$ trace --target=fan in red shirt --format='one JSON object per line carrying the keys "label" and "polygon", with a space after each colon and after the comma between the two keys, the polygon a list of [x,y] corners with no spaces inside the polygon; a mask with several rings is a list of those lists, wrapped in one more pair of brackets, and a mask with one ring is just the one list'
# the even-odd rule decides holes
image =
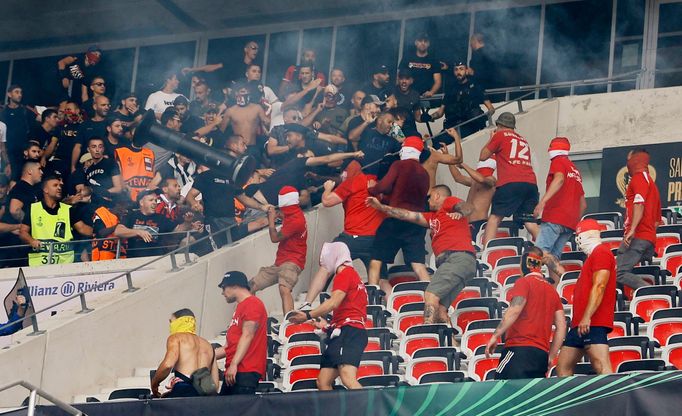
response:
{"label": "fan in red shirt", "polygon": [[564,137],[556,137],[550,143],[548,151],[551,162],[546,182],[546,192],[534,210],[534,216],[543,218],[536,244],[545,253],[544,260],[548,267],[550,276],[556,285],[565,271],[559,262],[564,246],[573,236],[575,228],[586,208],[581,174],[568,157],[570,149],[570,141]]}
{"label": "fan in red shirt", "polygon": [[274,265],[267,267],[262,267],[250,283],[252,294],[278,283],[284,315],[295,308],[292,295],[292,291],[298,280],[299,275],[305,266],[307,249],[307,226],[305,216],[299,205],[299,194],[295,187],[289,186],[283,186],[280,191],[278,197],[278,203],[282,216],[282,227],[278,232],[275,222],[277,215],[273,207],[268,212],[268,223],[270,239],[274,243],[279,243]]}
{"label": "fan in red shirt", "polygon": [[485,244],[496,236],[499,224],[506,217],[514,216],[515,220],[523,223],[530,234],[536,239],[539,232],[539,228],[532,215],[539,198],[536,179],[532,166],[530,148],[526,140],[515,131],[516,121],[512,113],[506,112],[497,117],[495,131],[489,141],[480,152],[480,161],[485,161],[494,155],[497,165],[497,188],[493,197],[491,212],[487,222],[483,243]]}
{"label": "fan in red shirt", "polygon": [[626,215],[624,237],[617,253],[617,281],[634,289],[650,285],[643,278],[632,273],[633,268],[644,259],[649,259],[653,258],[656,239],[656,230],[660,222],[661,214],[661,201],[658,189],[648,170],[650,158],[648,152],[641,147],[628,153],[627,167],[630,178],[625,197],[626,209]]}
{"label": "fan in red shirt", "polygon": [[576,230],[576,241],[580,249],[588,256],[584,264],[576,284],[574,298],[572,325],[560,354],[557,368],[559,376],[571,376],[576,365],[586,353],[594,370],[599,374],[608,374],[612,373],[607,335],[613,328],[614,314],[616,298],[616,261],[608,245],[601,243],[600,230],[599,224],[594,219],[586,219],[578,223]]}
{"label": "fan in red shirt", "polygon": [[228,303],[238,303],[227,331],[225,348],[216,350],[216,361],[225,357],[225,380],[220,391],[220,395],[249,394],[255,394],[259,380],[265,377],[267,354],[267,312],[262,301],[250,293],[247,277],[240,271],[230,271],[225,274],[219,286],[222,290],[223,295]]}
{"label": "fan in red shirt", "polygon": [[[342,176],[343,181],[338,187],[334,188],[335,182],[330,180],[324,183],[324,191],[322,197],[322,204],[326,207],[332,207],[342,203],[345,214],[343,231],[332,241],[342,242],[348,246],[352,259],[361,259],[368,271],[371,258],[371,252],[377,229],[385,217],[383,214],[366,205],[366,200],[369,196],[368,187],[373,186],[377,176],[364,174],[361,169],[361,165],[356,161],[352,161],[346,168]],[[312,279],[306,297],[306,301],[299,309],[309,309],[333,273],[321,267]],[[385,266],[382,266],[382,274],[385,275]]]}
{"label": "fan in red shirt", "polygon": [[[561,347],[566,329],[566,323],[562,303],[554,287],[547,282],[541,272],[543,252],[535,246],[526,249],[521,258],[521,268],[524,276],[516,281],[511,292],[511,303],[486,347],[486,356],[489,357],[495,350],[499,338],[506,332],[506,338],[496,374],[496,379],[542,378]],[[552,324],[556,328],[552,339]]]}
{"label": "fan in red shirt", "polygon": [[288,318],[291,323],[300,323],[313,319],[318,320],[333,311],[333,316],[330,326],[325,326],[324,322],[319,325],[326,328],[329,335],[326,347],[321,359],[321,370],[318,376],[317,385],[320,390],[331,390],[335,379],[340,376],[343,385],[348,389],[358,389],[363,388],[357,380],[357,371],[368,340],[364,322],[366,316],[367,300],[367,291],[358,274],[353,267],[348,247],[342,242],[324,243],[321,251],[320,260],[320,266],[335,273],[331,297],[315,309],[308,311],[297,311],[290,313]]}
{"label": "fan in red shirt", "polygon": [[466,217],[472,213],[473,209],[472,205],[463,201],[456,197],[451,196],[451,191],[446,185],[437,185],[430,191],[429,204],[430,212],[415,212],[404,209],[381,204],[376,198],[369,198],[367,204],[391,217],[410,222],[422,227],[430,229],[433,252],[436,257],[436,263],[437,269],[425,291],[424,323],[428,324],[439,322],[448,322],[447,309],[470,280],[475,277],[476,269],[475,253],[471,240],[471,234],[468,221]]}

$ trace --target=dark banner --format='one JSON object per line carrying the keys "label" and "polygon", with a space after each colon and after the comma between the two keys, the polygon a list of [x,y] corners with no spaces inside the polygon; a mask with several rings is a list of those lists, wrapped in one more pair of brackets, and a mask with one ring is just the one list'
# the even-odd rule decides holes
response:
{"label": "dark banner", "polygon": [[[270,415],[313,416],[374,416],[425,416],[458,415],[499,416],[582,415],[648,415],[663,416],[680,414],[680,400],[679,393],[682,389],[682,371],[600,376],[581,376],[561,378],[481,382],[470,382],[349,391],[317,392],[303,392],[254,396],[215,397],[180,399],[167,399],[75,405],[89,416],[125,415],[129,416],[182,415],[227,415],[254,416]],[[39,406],[37,415],[63,415],[62,411],[50,406]],[[13,415],[25,415],[26,410],[7,413]]]}
{"label": "dark banner", "polygon": [[[28,285],[22,270],[20,267],[17,279],[14,285],[4,299],[4,305],[5,311],[8,317],[8,324],[13,311],[20,307],[17,301],[18,296],[23,296],[27,305],[20,308],[24,311],[18,315],[21,316],[25,316],[32,315],[35,311]],[[30,319],[24,319],[22,323],[22,328],[25,328],[31,325]]]}
{"label": "dark banner", "polygon": [[608,148],[603,148],[599,210],[603,212],[616,211],[624,211],[625,205],[625,194],[630,178],[626,167],[627,155],[629,151],[637,147],[645,147],[651,157],[649,170],[659,189],[662,207],[674,206],[682,202],[682,142],[655,144],[643,146],[631,146]]}

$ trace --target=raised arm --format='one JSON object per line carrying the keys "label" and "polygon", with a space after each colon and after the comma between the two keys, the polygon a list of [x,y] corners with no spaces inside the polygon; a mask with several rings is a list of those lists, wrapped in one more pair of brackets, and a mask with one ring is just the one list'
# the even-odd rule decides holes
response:
{"label": "raised arm", "polygon": [[308,158],[306,162],[306,166],[318,166],[342,161],[346,159],[353,158],[361,159],[364,157],[364,153],[361,150],[356,152],[340,153],[331,154],[326,156],[312,157]]}

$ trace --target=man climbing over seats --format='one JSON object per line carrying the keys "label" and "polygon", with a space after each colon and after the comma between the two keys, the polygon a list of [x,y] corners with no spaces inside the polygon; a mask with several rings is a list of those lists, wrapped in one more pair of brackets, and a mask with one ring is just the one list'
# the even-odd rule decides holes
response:
{"label": "man climbing over seats", "polygon": [[451,191],[446,185],[437,185],[431,190],[429,198],[429,206],[430,212],[415,212],[382,204],[375,197],[368,198],[367,204],[372,207],[392,218],[410,222],[424,228],[430,228],[433,252],[436,257],[436,263],[437,269],[424,293],[425,304],[424,313],[424,320],[426,324],[438,322],[448,322],[447,309],[470,280],[475,277],[476,269],[476,260],[467,217],[474,210],[471,205],[451,195]]}
{"label": "man climbing over seats", "polygon": [[226,347],[216,349],[216,361],[225,358],[225,380],[220,390],[220,395],[226,395],[255,394],[260,379],[265,378],[267,355],[267,312],[262,301],[251,293],[246,276],[241,271],[228,271],[224,276],[219,286],[228,304],[238,302],[226,334]]}
{"label": "man climbing over seats", "polygon": [[[499,339],[506,333],[504,348],[496,372],[496,379],[544,378],[549,366],[559,352],[566,332],[566,323],[562,303],[554,287],[546,281],[541,272],[543,253],[539,248],[531,246],[521,255],[521,268],[523,275],[515,284],[511,292],[511,302],[502,319],[486,346],[486,358],[494,353]],[[556,329],[551,342],[553,324]]]}
{"label": "man climbing over seats", "polygon": [[[384,177],[373,187],[369,188],[369,194],[375,197],[382,196],[389,201],[389,206],[415,212],[424,212],[429,188],[429,175],[419,162],[419,157],[424,148],[423,141],[414,135],[405,139],[400,150],[400,160],[393,163]],[[377,229],[368,278],[369,284],[379,285],[381,263],[392,263],[398,251],[402,249],[405,263],[410,265],[420,280],[427,281],[431,279],[424,263],[426,253],[425,248],[425,229],[419,225],[405,222],[395,218],[386,218]],[[390,285],[386,283],[381,286],[388,295],[390,291]]]}
{"label": "man climbing over seats", "polygon": [[[320,260],[320,265],[335,274],[330,298],[313,310],[305,311],[296,310],[287,316],[291,323],[301,323],[315,318],[319,326],[325,328],[328,335],[326,347],[322,356],[321,365],[321,370],[318,376],[317,385],[320,390],[332,390],[335,379],[340,376],[343,385],[348,389],[359,389],[363,387],[357,380],[357,372],[363,352],[367,344],[368,339],[364,321],[366,316],[367,300],[367,291],[357,272],[353,267],[348,247],[342,242],[324,243],[321,251]],[[330,325],[326,325],[325,317],[333,311],[333,316]]]}
{"label": "man climbing over seats", "polygon": [[576,241],[580,250],[588,256],[579,275],[574,292],[572,325],[560,354],[557,369],[560,377],[573,375],[574,368],[584,355],[588,356],[593,369],[599,374],[608,374],[612,373],[607,335],[613,328],[615,304],[616,300],[616,261],[608,245],[601,242],[599,223],[592,219],[585,219],[578,223],[576,229]]}
{"label": "man climbing over seats", "polygon": [[628,153],[627,167],[630,178],[625,195],[626,213],[624,236],[617,253],[617,281],[634,289],[649,285],[643,278],[632,273],[633,268],[643,260],[652,258],[656,241],[656,230],[661,218],[661,200],[657,186],[650,174],[648,169],[650,157],[647,151],[642,148],[638,148]]}
{"label": "man climbing over seats", "polygon": [[480,161],[484,161],[494,156],[497,164],[498,174],[497,187],[492,202],[491,212],[487,222],[483,243],[485,245],[496,236],[499,224],[506,217],[513,216],[517,222],[523,222],[528,232],[536,239],[538,234],[539,228],[532,215],[539,198],[536,178],[532,165],[530,148],[526,139],[515,131],[516,121],[512,113],[507,112],[500,114],[496,121],[496,128],[488,143],[484,146],[480,153]]}
{"label": "man climbing over seats", "polygon": [[275,209],[271,207],[268,212],[268,228],[271,241],[279,244],[274,265],[267,267],[261,267],[258,273],[250,282],[251,291],[254,295],[257,291],[264,289],[277,283],[282,301],[282,307],[284,315],[294,309],[294,303],[292,295],[292,291],[298,280],[299,275],[305,266],[307,249],[307,228],[305,216],[299,205],[299,194],[295,187],[289,186],[283,186],[278,195],[279,208],[282,215],[282,227],[278,231],[275,223],[277,216]]}
{"label": "man climbing over seats", "polygon": [[[151,383],[152,396],[165,398],[180,397],[191,397],[218,394],[217,387],[219,383],[218,368],[216,363],[214,350],[210,343],[196,334],[196,322],[194,314],[190,309],[180,309],[172,314],[170,320],[170,334],[166,342],[166,354],[155,373]],[[167,378],[171,371],[175,372],[171,390],[161,396],[158,385]],[[203,386],[198,391],[195,385]]]}
{"label": "man climbing over seats", "polygon": [[[469,217],[469,221],[472,237],[475,241],[477,235],[481,228],[486,222],[494,194],[497,178],[493,175],[496,169],[496,160],[492,157],[484,161],[479,161],[474,169],[464,163],[457,165],[449,165],[448,167],[453,178],[456,182],[470,188],[465,201],[473,206],[473,212]],[[467,175],[462,174],[461,170],[465,171]]]}
{"label": "man climbing over seats", "polygon": [[550,143],[548,151],[551,162],[546,182],[547,186],[546,191],[533,211],[535,218],[543,218],[536,244],[544,253],[544,261],[548,268],[550,277],[556,285],[565,271],[560,262],[562,252],[565,245],[570,239],[587,206],[585,200],[581,174],[568,157],[570,149],[570,141],[564,137],[556,137]]}

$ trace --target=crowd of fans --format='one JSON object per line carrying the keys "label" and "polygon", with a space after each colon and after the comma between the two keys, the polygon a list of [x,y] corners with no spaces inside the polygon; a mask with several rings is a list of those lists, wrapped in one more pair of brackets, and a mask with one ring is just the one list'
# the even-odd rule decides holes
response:
{"label": "crowd of fans", "polygon": [[[199,255],[269,225],[266,217],[255,214],[277,204],[277,196],[282,186],[291,185],[299,192],[302,206],[319,203],[323,192],[321,185],[328,179],[336,180],[352,157],[360,160],[368,173],[382,177],[395,159],[405,137],[420,136],[415,124],[445,116],[448,128],[483,113],[482,104],[490,113],[494,111],[478,81],[486,78],[487,67],[472,68],[457,59],[452,66],[432,57],[428,34],[422,33],[414,41],[414,51],[406,55],[396,70],[378,62],[366,80],[347,80],[342,68],[333,68],[328,77],[316,69],[314,50],[303,50],[300,65],[290,65],[278,86],[263,85],[258,56],[260,45],[252,41],[245,44],[242,63],[211,63],[197,68],[169,68],[157,91],[140,98],[133,92],[109,96],[102,60],[103,51],[93,46],[82,55],[64,57],[55,63],[57,75],[53,81],[62,89],[62,101],[27,107],[22,102],[23,91],[32,85],[10,85],[0,116],[0,266],[5,267],[158,255],[198,237],[231,227],[229,231],[193,248]],[[153,143],[133,144],[132,136],[146,111],[153,111],[161,125],[232,156],[251,155],[259,167],[244,187],[239,188],[208,167]],[[461,127],[466,135],[485,126],[485,118]],[[472,37],[473,62],[479,61],[481,36]],[[183,80],[192,81],[190,98],[177,92]],[[433,143],[452,143],[452,135],[442,133]],[[432,116],[426,111],[430,98],[437,110]],[[431,99],[436,93],[444,93],[444,98]]]}

